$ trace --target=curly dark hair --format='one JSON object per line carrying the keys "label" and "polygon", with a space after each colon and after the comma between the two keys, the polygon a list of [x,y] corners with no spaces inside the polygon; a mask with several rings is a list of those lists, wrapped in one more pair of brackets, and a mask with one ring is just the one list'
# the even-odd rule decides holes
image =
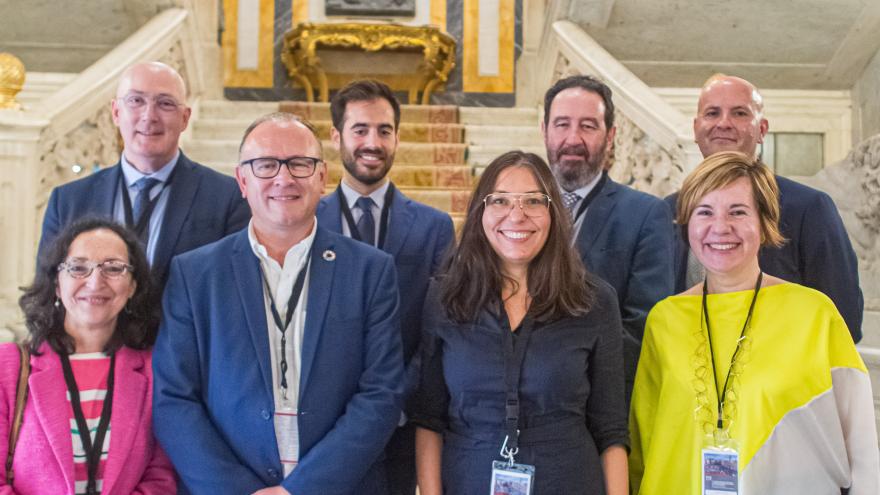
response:
{"label": "curly dark hair", "polygon": [[526,169],[532,174],[544,193],[551,197],[550,208],[551,223],[546,244],[528,266],[527,289],[532,301],[529,311],[538,321],[551,321],[570,316],[585,314],[594,304],[596,287],[593,277],[584,268],[571,243],[572,230],[569,215],[562,205],[561,197],[548,165],[537,155],[520,151],[510,151],[496,158],[483,172],[470,200],[459,244],[447,258],[438,278],[442,302],[450,319],[462,323],[474,321],[482,308],[500,312],[501,295],[505,282],[514,282],[503,274],[500,260],[487,239],[482,224],[484,205],[483,199],[494,190],[498,178],[504,170],[514,167]]}
{"label": "curly dark hair", "polygon": [[146,257],[137,237],[125,227],[111,220],[102,218],[86,218],[73,223],[66,227],[40,255],[33,285],[21,288],[24,292],[19,301],[29,333],[29,346],[31,353],[38,354],[39,347],[45,342],[58,354],[72,354],[75,349],[73,338],[64,330],[65,310],[63,304],[55,308],[58,265],[66,259],[70,246],[80,234],[103,229],[111,231],[121,238],[127,247],[129,262],[133,267],[132,276],[137,285],[134,294],[118,316],[116,329],[103,351],[110,353],[124,346],[136,349],[146,349],[152,346],[157,335],[160,313],[160,309],[157,291]]}

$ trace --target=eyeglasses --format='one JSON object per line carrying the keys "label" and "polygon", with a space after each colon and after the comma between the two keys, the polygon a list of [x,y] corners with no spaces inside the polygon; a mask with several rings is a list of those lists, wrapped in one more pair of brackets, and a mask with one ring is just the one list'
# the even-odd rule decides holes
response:
{"label": "eyeglasses", "polygon": [[241,166],[250,165],[255,176],[259,178],[268,179],[276,177],[280,170],[282,165],[286,165],[287,169],[293,178],[307,178],[311,176],[315,173],[318,164],[324,161],[318,158],[302,156],[293,156],[286,159],[280,159],[272,157],[261,157],[243,161],[240,164]]}
{"label": "eyeglasses", "polygon": [[540,217],[548,214],[551,200],[549,196],[543,193],[492,193],[486,196],[483,200],[486,212],[493,216],[501,217],[509,214],[517,204],[525,215],[531,217]]}
{"label": "eyeglasses", "polygon": [[130,94],[123,97],[119,98],[128,109],[138,111],[144,109],[151,100],[153,105],[161,111],[170,113],[178,110],[183,105],[170,96],[158,96],[152,99],[140,94]]}
{"label": "eyeglasses", "polygon": [[72,277],[81,279],[89,277],[93,272],[96,267],[103,277],[113,279],[121,277],[125,272],[133,273],[134,269],[132,265],[124,263],[120,261],[107,261],[99,263],[82,260],[74,260],[60,263],[57,267],[58,272],[65,271]]}

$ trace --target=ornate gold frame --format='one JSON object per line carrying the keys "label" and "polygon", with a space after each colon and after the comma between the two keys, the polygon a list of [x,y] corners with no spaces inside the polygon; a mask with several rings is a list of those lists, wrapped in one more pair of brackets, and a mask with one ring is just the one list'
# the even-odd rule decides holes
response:
{"label": "ornate gold frame", "polygon": [[[376,75],[377,79],[383,80],[395,89],[407,89],[410,104],[420,103],[428,105],[432,93],[442,84],[446,82],[449,74],[455,65],[456,42],[450,35],[433,26],[409,26],[390,24],[339,23],[329,24],[301,23],[285,34],[281,58],[287,68],[289,77],[304,88],[308,102],[314,101],[314,91],[317,87],[322,102],[329,102],[329,86],[328,77],[316,52],[319,47],[356,49],[369,52],[392,51],[400,52],[421,51],[423,56],[413,76],[401,77]],[[338,81],[339,77],[333,77],[333,81]],[[421,100],[417,97],[422,92]]]}

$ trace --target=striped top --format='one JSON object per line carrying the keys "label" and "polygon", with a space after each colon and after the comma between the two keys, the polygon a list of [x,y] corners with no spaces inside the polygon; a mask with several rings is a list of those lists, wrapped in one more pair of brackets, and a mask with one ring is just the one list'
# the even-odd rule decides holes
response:
{"label": "striped top", "polygon": [[[94,440],[103,409],[104,399],[106,395],[110,363],[110,357],[102,353],[93,353],[71,354],[69,358],[75,381],[79,390],[82,410],[90,431],[90,436]],[[73,450],[75,493],[78,495],[86,493],[88,478],[88,468],[85,454],[70,399],[69,390],[66,395],[69,406],[70,427]],[[101,459],[96,475],[96,487],[99,493],[102,489],[103,475],[110,443],[111,428],[109,424],[103,445]]]}

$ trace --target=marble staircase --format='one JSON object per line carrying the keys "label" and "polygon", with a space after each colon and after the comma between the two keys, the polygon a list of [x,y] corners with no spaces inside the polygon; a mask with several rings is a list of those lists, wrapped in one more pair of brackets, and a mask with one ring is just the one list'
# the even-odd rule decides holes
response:
{"label": "marble staircase", "polygon": [[[400,142],[390,176],[402,191],[414,199],[450,213],[457,226],[461,224],[469,199],[474,174],[479,172],[497,156],[511,149],[521,149],[544,155],[540,132],[538,111],[532,108],[423,107],[404,105],[402,109]],[[255,119],[261,115],[281,109],[303,115],[315,125],[323,141],[324,153],[329,166],[328,192],[333,190],[341,178],[343,169],[338,154],[329,139],[331,123],[328,105],[297,102],[250,102],[209,100],[201,103],[193,117],[190,130],[184,137],[182,147],[192,159],[231,175],[237,163],[238,148],[243,131]]]}

